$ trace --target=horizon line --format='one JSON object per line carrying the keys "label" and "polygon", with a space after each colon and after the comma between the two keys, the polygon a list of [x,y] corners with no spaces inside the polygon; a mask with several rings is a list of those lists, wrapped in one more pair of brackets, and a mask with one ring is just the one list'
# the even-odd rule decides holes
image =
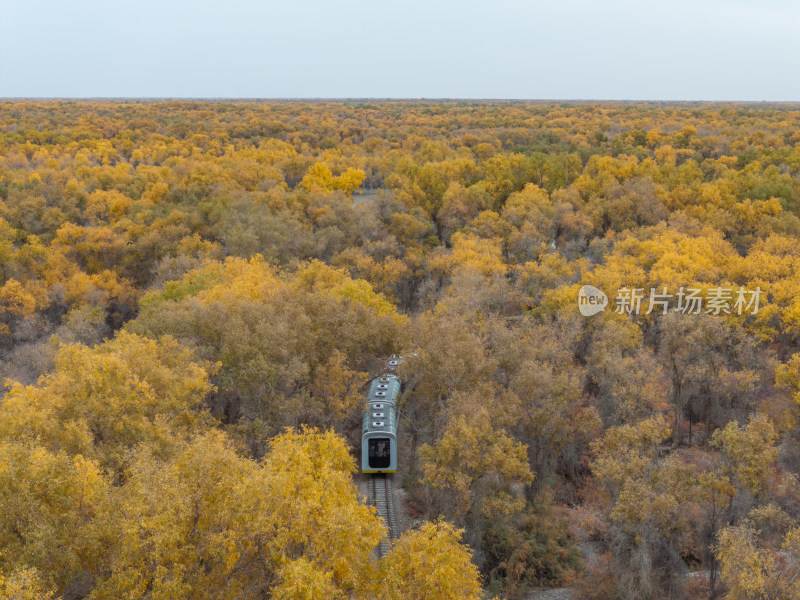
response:
{"label": "horizon line", "polygon": [[17,101],[195,101],[215,102],[226,101],[251,102],[417,102],[421,103],[430,102],[535,103],[545,104],[556,103],[644,103],[678,104],[685,103],[716,104],[720,103],[737,104],[800,104],[800,100],[778,100],[708,99],[661,99],[589,98],[501,98],[433,97],[343,96],[338,97],[314,96],[194,96],[0,96],[0,102]]}

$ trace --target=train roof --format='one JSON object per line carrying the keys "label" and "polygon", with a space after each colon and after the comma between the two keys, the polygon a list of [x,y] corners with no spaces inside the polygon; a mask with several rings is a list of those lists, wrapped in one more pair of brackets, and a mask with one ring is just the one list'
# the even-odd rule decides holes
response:
{"label": "train roof", "polygon": [[379,402],[370,402],[364,412],[362,424],[362,434],[366,435],[372,433],[382,433],[394,435],[397,429],[397,415],[396,408],[394,404]]}
{"label": "train roof", "polygon": [[394,404],[400,392],[401,384],[399,378],[395,375],[390,373],[379,376],[371,382],[367,397],[367,402],[386,402]]}
{"label": "train roof", "polygon": [[401,390],[401,382],[399,378],[393,371],[403,359],[393,356],[387,363],[388,370],[372,380],[367,395],[362,426],[363,435],[367,437],[377,437],[373,434],[384,435],[394,437],[397,429],[397,415],[396,402]]}

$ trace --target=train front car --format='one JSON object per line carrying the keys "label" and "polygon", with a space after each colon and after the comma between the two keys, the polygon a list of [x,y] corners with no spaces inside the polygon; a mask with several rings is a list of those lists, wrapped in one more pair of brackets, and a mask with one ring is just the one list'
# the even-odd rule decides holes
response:
{"label": "train front car", "polygon": [[[400,391],[401,383],[398,377],[392,373],[386,373],[372,381],[367,398],[367,405],[363,418],[361,459],[362,473],[394,473],[397,469],[397,413],[396,402]],[[389,361],[390,368],[396,366],[397,362]]]}

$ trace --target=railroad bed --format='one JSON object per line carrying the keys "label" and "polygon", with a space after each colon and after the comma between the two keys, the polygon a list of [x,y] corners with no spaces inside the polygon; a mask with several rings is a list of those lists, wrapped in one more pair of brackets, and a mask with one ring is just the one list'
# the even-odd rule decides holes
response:
{"label": "railroad bed", "polygon": [[374,474],[370,476],[368,483],[368,502],[377,508],[377,514],[383,521],[387,529],[387,534],[377,547],[378,558],[385,556],[391,548],[393,541],[399,536],[399,532],[394,509],[394,498],[391,475],[381,474]]}

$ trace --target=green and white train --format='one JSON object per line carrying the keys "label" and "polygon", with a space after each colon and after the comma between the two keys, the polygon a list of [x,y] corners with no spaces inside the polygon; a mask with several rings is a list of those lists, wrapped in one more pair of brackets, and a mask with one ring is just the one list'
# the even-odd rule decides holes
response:
{"label": "green and white train", "polygon": [[400,362],[399,358],[393,357],[387,363],[388,371],[371,381],[362,426],[361,467],[363,473],[396,473],[398,459],[397,436],[397,426],[398,422],[397,401],[401,388],[401,381],[394,371]]}

